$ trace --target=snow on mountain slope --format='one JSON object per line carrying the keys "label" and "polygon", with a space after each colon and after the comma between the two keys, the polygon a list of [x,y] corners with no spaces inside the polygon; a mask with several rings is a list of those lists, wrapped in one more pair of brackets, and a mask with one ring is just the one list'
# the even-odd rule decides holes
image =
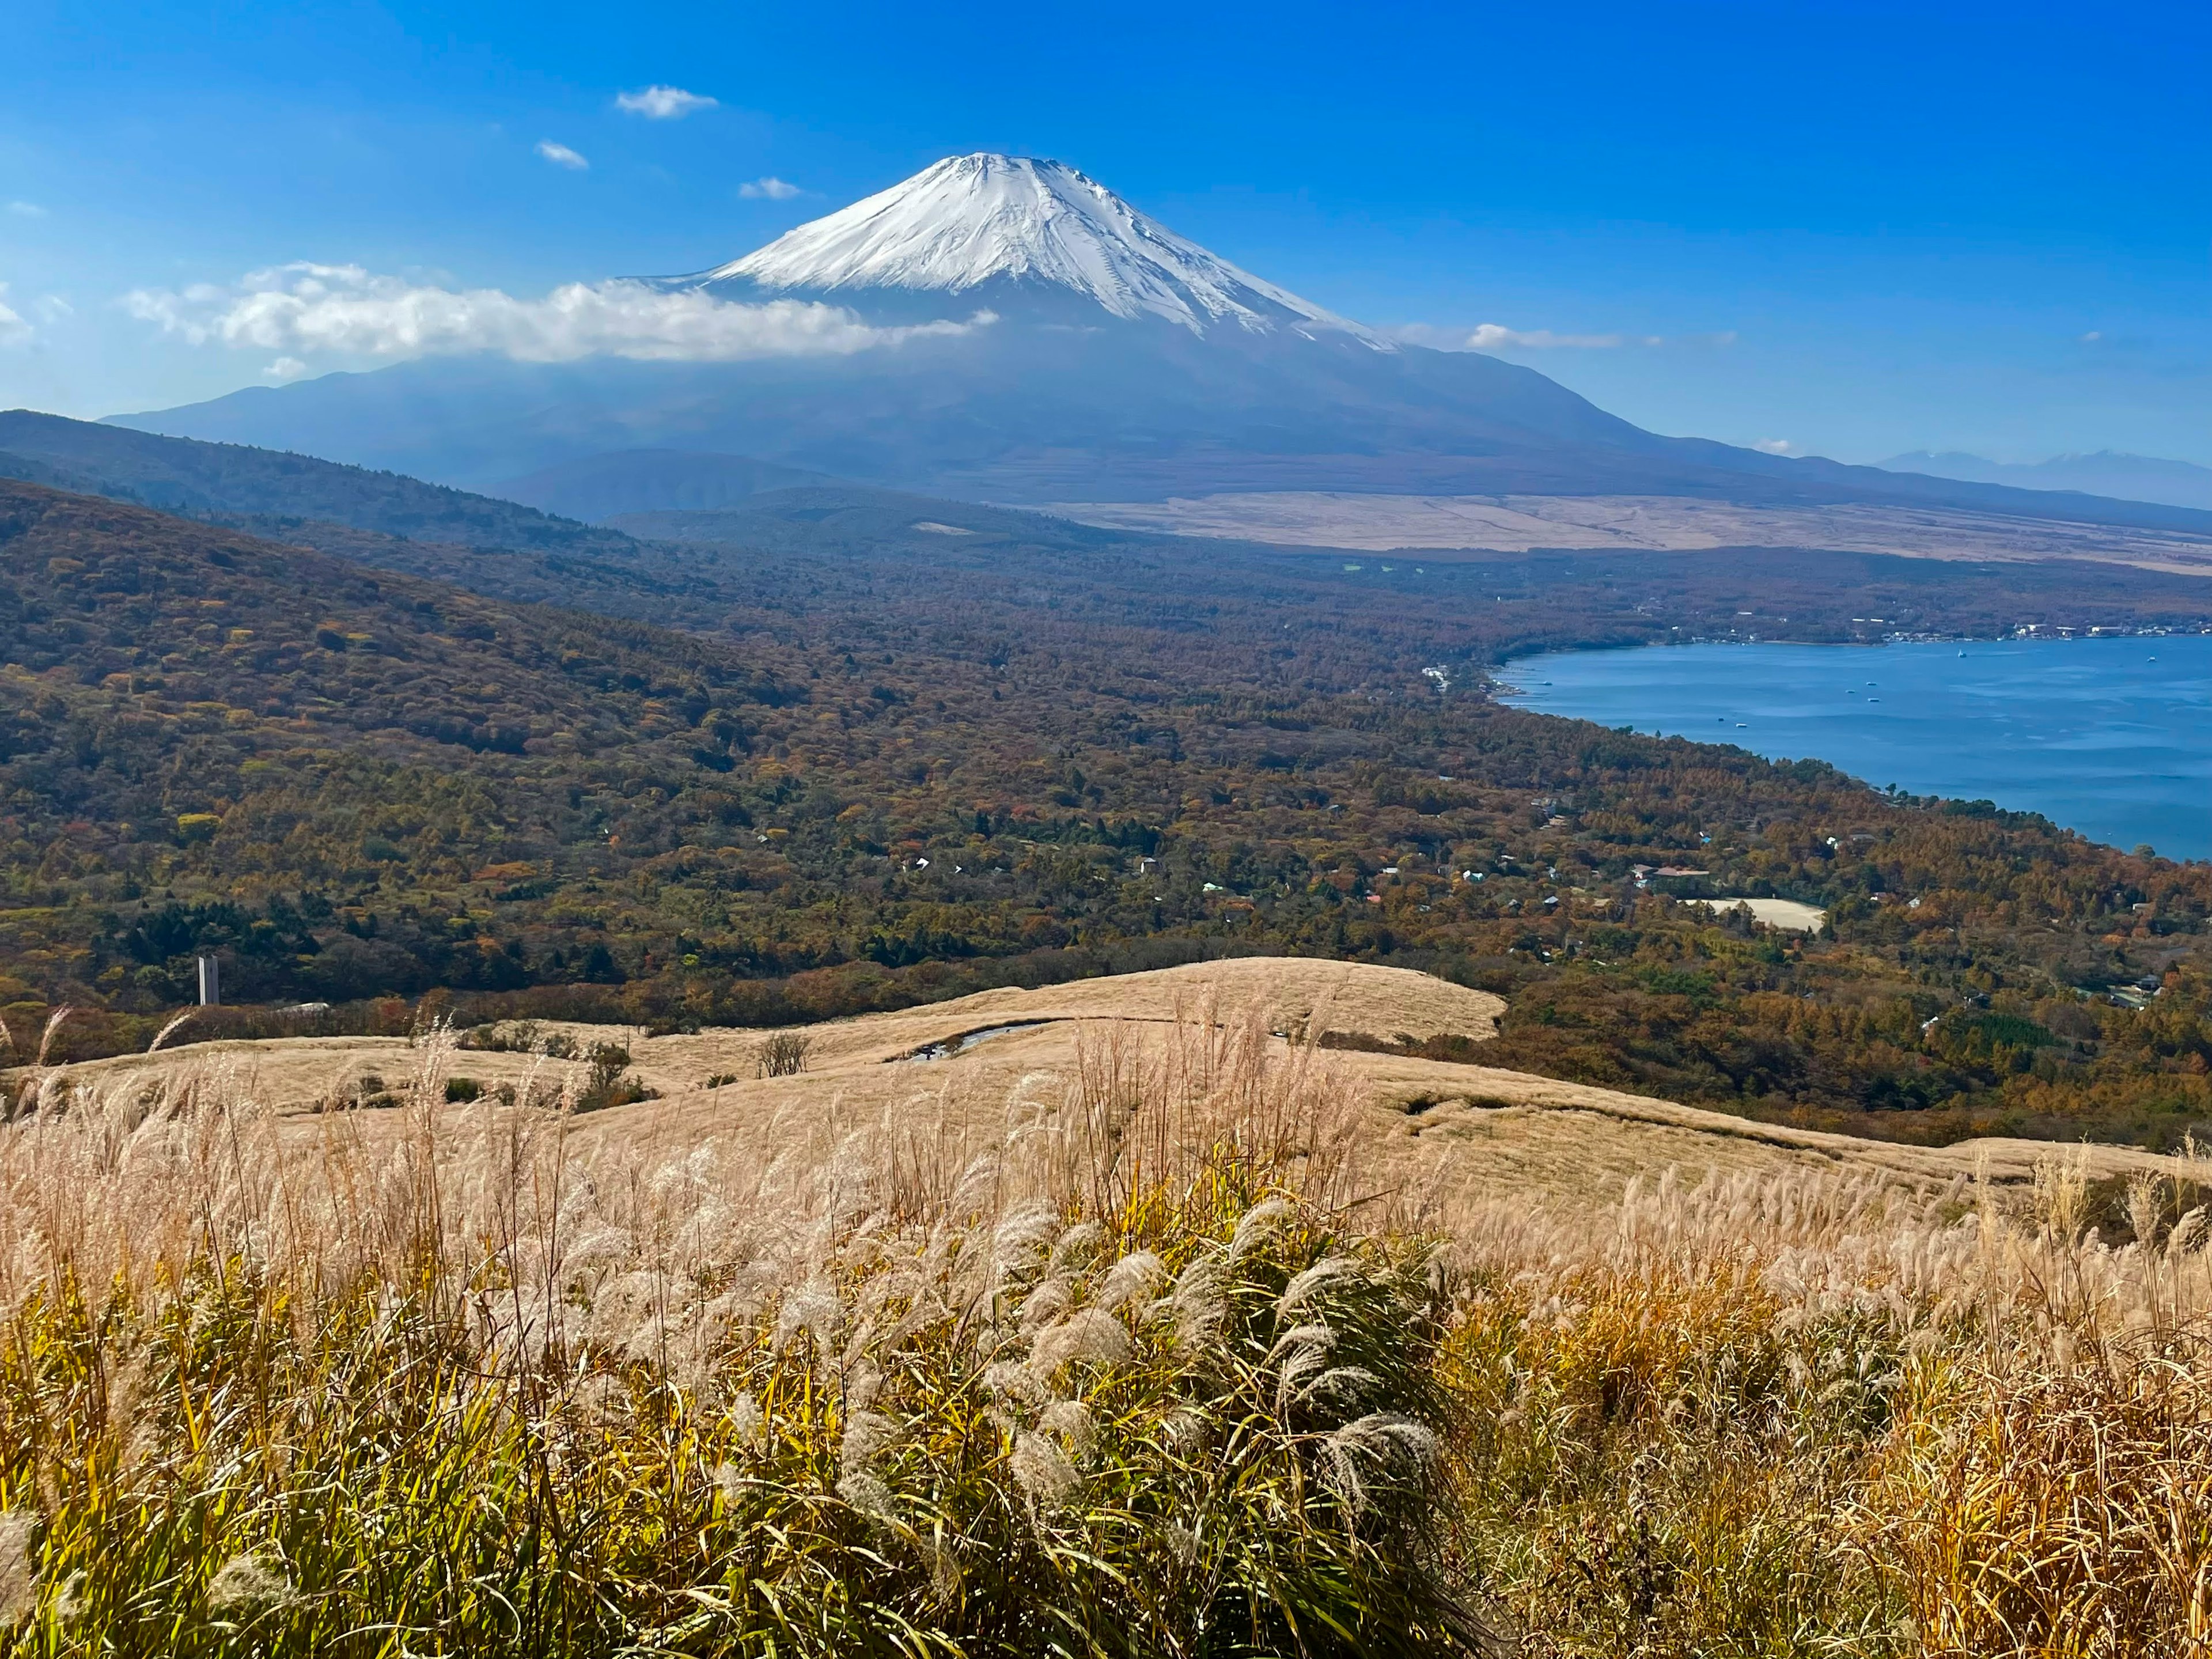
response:
{"label": "snow on mountain slope", "polygon": [[979,153],[946,159],[884,191],[799,228],[750,255],[706,272],[669,281],[672,286],[832,295],[870,289],[968,294],[1000,282],[1046,284],[1073,291],[1121,319],[1159,318],[1201,334],[1226,323],[1253,331],[1333,332],[1384,347],[1380,337],[1249,273],[1167,229],[1084,174],[1058,161]]}

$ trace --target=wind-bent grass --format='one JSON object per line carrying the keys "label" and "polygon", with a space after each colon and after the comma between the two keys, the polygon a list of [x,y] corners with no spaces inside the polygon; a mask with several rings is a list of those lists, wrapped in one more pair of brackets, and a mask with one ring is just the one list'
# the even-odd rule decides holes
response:
{"label": "wind-bent grass", "polygon": [[1432,1368],[1441,1311],[1421,1251],[1349,1229],[1344,1134],[1304,1057],[1212,1027],[1152,1059],[1092,1044],[1095,1092],[1067,1098],[1039,1079],[1010,1104],[1006,1134],[979,1148],[927,1117],[826,1144],[802,1126],[763,1156],[711,1146],[661,1164],[574,1137],[562,1112],[443,1107],[441,1049],[427,1051],[403,1134],[356,1113],[283,1133],[217,1078],[147,1102],[82,1098],[13,1127],[0,1150],[0,1606],[23,1653],[1407,1653],[1466,1649],[1477,1628],[1449,1593],[1434,1542],[1449,1408]]}
{"label": "wind-bent grass", "polygon": [[989,1134],[927,1103],[860,1127],[813,1111],[762,1139],[651,1155],[557,1109],[443,1103],[444,1046],[427,1043],[404,1110],[276,1122],[218,1070],[141,1099],[34,1086],[0,1144],[0,1618],[22,1654],[1390,1654],[2212,1656],[2212,1279],[2194,1186],[2131,1191],[2126,1245],[2098,1241],[2080,1176],[2056,1159],[2029,1194],[1825,1177],[1640,1182],[1597,1213],[1546,1216],[1515,1201],[1376,1200],[1352,1099],[1313,1053],[1208,1014],[1147,1049],[1118,1027],[1085,1040],[1071,1077],[1025,1079]]}

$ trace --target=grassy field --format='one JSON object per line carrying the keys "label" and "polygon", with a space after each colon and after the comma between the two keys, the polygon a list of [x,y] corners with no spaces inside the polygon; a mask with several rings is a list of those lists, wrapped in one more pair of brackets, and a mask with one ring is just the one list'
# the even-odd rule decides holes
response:
{"label": "grassy field", "polygon": [[[153,1071],[84,1066],[18,1073],[0,1169],[0,1607],[19,1653],[2119,1655],[2212,1652],[2212,1331],[2202,1164],[2191,1158],[1887,1147],[1853,1162],[1833,1137],[1726,1140],[1751,1161],[1534,1185],[1429,1151],[1384,1086],[1405,1061],[1273,1036],[1300,986],[1242,1018],[1158,975],[1113,1017],[1072,1012],[942,1061],[885,1062],[865,1020],[821,1029],[805,1071],[577,1114],[586,1067],[424,1037],[380,1059],[387,1109],[284,1111],[238,1060],[188,1049]],[[1432,1108],[1547,1123],[1560,1169],[1637,1125],[1585,1103],[1572,1109]],[[532,1066],[541,1087],[447,1104],[448,1080],[492,1060]],[[957,1013],[929,1041],[1005,1019],[1003,1007]],[[914,1077],[901,1096],[859,1092],[861,1076]],[[1012,1075],[992,1054],[1053,1036]]]}

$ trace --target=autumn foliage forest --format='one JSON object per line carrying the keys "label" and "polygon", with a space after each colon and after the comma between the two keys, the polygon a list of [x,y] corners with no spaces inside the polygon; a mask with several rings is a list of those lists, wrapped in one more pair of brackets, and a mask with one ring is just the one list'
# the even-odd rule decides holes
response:
{"label": "autumn foliage forest", "polygon": [[[2203,627],[2212,613],[2190,581],[2130,572],[1753,553],[1538,557],[1450,564],[1318,556],[1084,530],[1032,515],[927,503],[867,491],[781,490],[759,507],[500,548],[177,502],[194,517],[0,480],[0,1018],[26,1048],[61,1006],[55,1052],[80,1058],[140,1046],[191,996],[194,957],[216,954],[234,1008],[197,1018],[181,1039],[243,1030],[400,1029],[444,1007],[465,1019],[570,1014],[658,1025],[787,1023],[1224,953],[1297,953],[1394,962],[1501,992],[1510,1009],[1480,1061],[1859,1133],[1930,1139],[1995,1130],[2171,1145],[2212,1121],[2212,871],[2094,845],[2036,817],[1878,792],[1830,769],[1521,713],[1491,698],[1486,672],[1521,651],[1765,632],[1836,641],[1869,637],[1863,616],[1928,632],[1990,633],[2029,620]],[[1788,896],[1826,908],[1829,928],[1807,939],[1689,902],[1718,895]],[[1638,866],[1706,872],[1638,884]]]}

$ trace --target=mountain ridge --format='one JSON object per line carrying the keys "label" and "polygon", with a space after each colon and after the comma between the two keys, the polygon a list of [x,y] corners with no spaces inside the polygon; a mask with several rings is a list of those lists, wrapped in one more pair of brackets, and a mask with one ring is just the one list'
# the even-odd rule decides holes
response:
{"label": "mountain ridge", "polygon": [[2036,463],[2000,463],[1964,452],[1909,452],[1876,464],[1883,469],[2030,489],[2079,492],[2197,508],[2212,508],[2212,469],[2184,461],[2109,451],[2063,454]]}
{"label": "mountain ridge", "polygon": [[[1878,796],[1821,765],[1616,732],[1494,705],[1468,684],[1447,693],[1419,670],[1551,645],[1645,642],[1729,621],[1749,590],[1839,640],[1867,611],[2011,619],[2024,601],[2141,622],[2146,592],[2203,622],[2197,584],[2050,570],[1958,574],[1830,555],[1528,560],[1451,572],[1224,549],[1194,568],[1180,553],[1006,511],[770,491],[689,553],[705,585],[628,623],[413,580],[120,504],[0,482],[0,846],[13,904],[0,910],[0,1012],[19,1033],[72,1008],[61,1058],[146,1049],[214,954],[235,998],[274,1005],[444,992],[465,1021],[525,1016],[653,1025],[781,1024],[1207,956],[1272,951],[1414,961],[1570,1016],[1522,1021],[1515,1054],[1532,1069],[1601,1066],[1741,1108],[1734,1075],[1662,1040],[1680,1021],[1632,975],[1590,976],[1532,878],[1562,843],[1530,793],[1572,813],[1576,884],[1628,895],[1633,864],[1696,860],[1833,908],[1848,948],[1778,987],[1774,960],[1744,957],[1701,1017],[1727,1052],[1774,1053],[1778,992],[1829,999],[1841,1011],[1795,1028],[1767,1103],[1864,1115],[1863,1105],[1960,1106],[2011,1074],[1899,1066],[1843,1018],[1862,997],[1928,998],[1927,958],[1905,908],[1868,905],[1869,884],[1946,895],[1934,937],[1972,940],[1972,963],[2061,997],[2168,968],[2205,915],[2203,868],[2128,857],[2025,816]],[[2035,1086],[2035,1121],[2053,1134],[2175,1133],[2164,1076],[2142,1084],[2118,1045],[2118,1063]],[[1706,961],[1711,919],[1622,899],[1637,958]],[[2136,945],[2097,941],[2141,893],[2166,925]],[[396,1029],[405,1005],[330,1009],[332,1030]],[[1468,845],[1500,854],[1485,884],[1448,879]],[[1863,825],[1881,843],[1826,845],[1821,826]],[[915,519],[945,510],[978,533],[946,538]],[[638,544],[671,577],[687,550]],[[577,573],[594,562],[547,554],[542,571]],[[293,1010],[237,1016],[295,1030]]]}

